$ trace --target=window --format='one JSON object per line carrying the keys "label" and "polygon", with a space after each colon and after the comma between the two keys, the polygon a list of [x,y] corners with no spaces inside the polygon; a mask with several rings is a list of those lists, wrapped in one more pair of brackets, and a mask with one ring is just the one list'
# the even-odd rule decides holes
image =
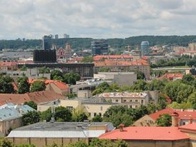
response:
{"label": "window", "polygon": [[118,102],[118,100],[115,101]]}
{"label": "window", "polygon": [[103,109],[102,105],[100,108],[101,112]]}
{"label": "window", "polygon": [[98,114],[94,113],[94,117],[95,116]]}
{"label": "window", "polygon": [[138,102],[138,100],[135,100],[135,102]]}
{"label": "window", "polygon": [[132,100],[129,101],[132,102]]}
{"label": "window", "polygon": [[123,101],[126,102],[126,100]]}

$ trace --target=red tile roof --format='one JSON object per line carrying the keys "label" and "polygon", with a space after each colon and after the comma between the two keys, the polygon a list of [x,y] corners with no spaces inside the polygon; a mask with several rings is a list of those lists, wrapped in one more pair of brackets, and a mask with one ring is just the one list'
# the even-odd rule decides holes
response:
{"label": "red tile roof", "polygon": [[185,130],[196,131],[196,123],[194,123],[185,125],[179,127],[181,131],[182,130]]}
{"label": "red tile roof", "polygon": [[181,132],[178,128],[179,127],[127,127],[123,128],[123,131],[118,130],[120,129],[113,130],[115,131],[108,132],[104,134],[99,137],[101,139],[110,139],[114,140],[118,139],[127,140],[162,140],[166,141],[177,140],[189,139],[189,137],[185,134]]}
{"label": "red tile roof", "polygon": [[97,55],[93,57],[93,61],[99,61],[105,59],[113,59],[111,60],[116,59],[123,59],[126,60],[124,59],[128,60],[126,59],[130,60],[134,58],[133,57],[129,55],[125,54],[123,55]]}
{"label": "red tile roof", "polygon": [[178,79],[182,79],[183,78],[183,74],[181,73],[166,73],[160,77],[158,78],[161,79],[166,79],[171,80]]}
{"label": "red tile roof", "polygon": [[185,119],[189,120],[191,119],[196,120],[196,111],[194,110],[187,110],[177,109],[167,108],[165,109],[164,109],[149,115],[152,119],[156,120],[158,119],[160,115],[164,114],[168,114],[170,115],[174,113],[175,112],[177,112],[179,115],[179,119]]}
{"label": "red tile roof", "polygon": [[69,85],[63,82],[55,80],[51,80],[45,79],[47,80],[41,79],[29,79],[29,83],[31,84],[36,81],[44,81],[46,85],[49,84],[53,83],[54,84],[60,89],[63,90],[68,90],[69,89]]}
{"label": "red tile roof", "polygon": [[7,104],[5,103],[21,104],[28,101],[33,101],[38,104],[40,103],[52,101],[57,99],[61,99],[66,98],[63,95],[55,93],[56,92],[51,91],[47,90],[49,91],[42,91],[29,93],[23,94],[0,94],[0,105]]}
{"label": "red tile roof", "polygon": [[109,59],[104,59],[106,60],[101,61],[103,60],[98,61],[94,61],[94,63],[95,67],[108,66],[141,66],[141,65],[145,66],[149,66],[149,64],[146,60],[142,59],[140,59],[132,61],[130,60],[131,61],[123,60],[117,60],[111,59],[113,60]]}

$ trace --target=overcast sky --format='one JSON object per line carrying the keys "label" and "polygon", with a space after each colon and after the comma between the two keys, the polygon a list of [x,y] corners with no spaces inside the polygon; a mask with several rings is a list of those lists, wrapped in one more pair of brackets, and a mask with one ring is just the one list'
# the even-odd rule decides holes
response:
{"label": "overcast sky", "polygon": [[76,37],[105,38],[124,38],[132,36],[147,35],[196,35],[196,0],[0,0],[0,39],[15,39],[19,38],[34,39],[41,39],[43,35],[52,34],[58,34],[60,39],[64,34],[69,34],[71,38]]}

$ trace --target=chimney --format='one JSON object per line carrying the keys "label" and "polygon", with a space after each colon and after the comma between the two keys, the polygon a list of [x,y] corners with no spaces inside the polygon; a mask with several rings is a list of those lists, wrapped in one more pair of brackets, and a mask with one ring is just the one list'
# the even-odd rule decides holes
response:
{"label": "chimney", "polygon": [[124,124],[120,124],[118,127],[121,133],[122,132],[124,131]]}
{"label": "chimney", "polygon": [[190,124],[192,124],[193,120],[192,116],[190,116],[189,123]]}
{"label": "chimney", "polygon": [[171,114],[172,120],[172,125],[173,127],[177,127],[178,125],[178,120],[179,114],[177,112],[173,112],[173,114]]}

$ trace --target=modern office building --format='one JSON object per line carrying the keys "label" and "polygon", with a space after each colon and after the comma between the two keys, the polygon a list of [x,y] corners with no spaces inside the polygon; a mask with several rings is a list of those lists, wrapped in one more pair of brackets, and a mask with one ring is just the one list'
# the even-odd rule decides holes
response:
{"label": "modern office building", "polygon": [[52,37],[53,39],[52,35],[46,36],[47,35],[43,36],[42,42],[43,48],[42,50],[34,50],[33,55],[33,59],[34,63],[55,63],[56,61],[56,50],[51,50],[52,48]]}
{"label": "modern office building", "polygon": [[102,39],[103,40],[95,40],[91,42],[92,54],[95,55],[99,55],[108,54],[108,45],[107,41]]}
{"label": "modern office building", "polygon": [[142,41],[141,44],[141,56],[144,56],[149,55],[149,51],[150,53],[149,48],[149,42],[147,41]]}
{"label": "modern office building", "polygon": [[45,35],[46,36],[43,36],[42,42],[42,46],[43,50],[50,50],[52,47],[52,37],[50,34],[49,36]]}

